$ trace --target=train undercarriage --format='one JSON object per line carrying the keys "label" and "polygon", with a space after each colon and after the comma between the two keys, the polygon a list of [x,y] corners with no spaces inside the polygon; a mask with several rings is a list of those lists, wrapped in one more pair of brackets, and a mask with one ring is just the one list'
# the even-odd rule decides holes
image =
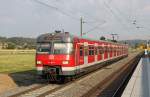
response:
{"label": "train undercarriage", "polygon": [[47,81],[53,83],[53,82],[60,83],[64,83],[70,81],[72,81],[75,77],[75,75],[63,75],[62,70],[60,66],[45,66],[43,72],[42,70],[42,74],[41,77],[45,79],[47,79]]}

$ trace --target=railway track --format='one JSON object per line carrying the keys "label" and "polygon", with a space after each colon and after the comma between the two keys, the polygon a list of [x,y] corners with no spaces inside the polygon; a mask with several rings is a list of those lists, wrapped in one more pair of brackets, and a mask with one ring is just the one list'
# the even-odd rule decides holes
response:
{"label": "railway track", "polygon": [[21,95],[25,94],[31,91],[34,91],[35,90],[43,87],[47,85],[39,85],[35,86],[31,88],[21,92],[15,94],[8,97],[17,97]]}
{"label": "railway track", "polygon": [[88,97],[86,96],[91,97],[120,97],[125,87],[133,73],[140,59],[140,56],[137,57],[131,60],[122,67],[113,73],[105,79],[98,85],[91,90],[82,96],[84,97]]}
{"label": "railway track", "polygon": [[43,97],[62,88],[67,86],[71,84],[71,83],[75,83],[74,82],[79,80],[87,76],[89,75],[87,74],[93,73],[100,69],[112,64],[117,61],[123,58],[118,58],[120,59],[116,59],[116,60],[105,63],[102,64],[101,67],[97,68],[97,70],[93,71],[89,71],[88,73],[84,75],[84,74],[79,75],[74,81],[68,82],[64,84],[52,84],[48,83],[40,85],[37,85],[31,88],[25,90],[18,93],[13,94],[7,97]]}
{"label": "railway track", "polygon": [[[30,97],[35,96],[33,97],[40,95],[40,93],[46,92],[44,90],[43,92],[40,90],[46,89],[52,89],[58,86],[56,85],[50,85],[46,84],[48,85],[44,84],[46,85],[38,85],[36,86],[21,92],[8,96],[9,97],[25,97],[29,96],[27,97],[32,96]],[[51,87],[52,88],[50,88],[50,87]]]}

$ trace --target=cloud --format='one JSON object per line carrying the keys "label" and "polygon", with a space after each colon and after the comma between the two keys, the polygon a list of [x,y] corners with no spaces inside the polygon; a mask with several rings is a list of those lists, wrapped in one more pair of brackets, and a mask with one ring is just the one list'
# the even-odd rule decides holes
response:
{"label": "cloud", "polygon": [[146,5],[148,6],[144,6],[143,11],[146,12],[150,12],[150,5]]}
{"label": "cloud", "polygon": [[0,16],[0,23],[3,24],[8,24],[13,25],[11,24],[16,24],[16,22],[14,18],[7,16]]}
{"label": "cloud", "polygon": [[[132,4],[135,6],[130,6],[132,5],[131,0],[38,0],[52,6],[56,8],[51,8],[35,2],[37,0],[12,0],[14,1],[6,0],[0,0],[0,34],[3,35],[9,36],[18,35],[22,35],[26,37],[31,36],[35,37],[40,34],[47,32],[53,32],[54,30],[61,29],[59,30],[64,29],[64,30],[76,35],[80,35],[80,20],[79,20],[82,15],[83,19],[86,23],[83,24],[83,31],[87,31],[93,28],[99,24],[104,22],[105,21],[104,25],[100,25],[90,33],[86,35],[88,37],[97,38],[97,40],[100,36],[105,35],[112,33],[117,33],[120,35],[121,39],[125,38],[132,38],[137,37],[131,32],[136,32],[135,28],[132,24],[132,21],[126,21],[128,20],[126,19],[131,20],[132,17],[137,17],[139,23],[140,22],[140,18],[143,17],[147,19],[149,19],[149,14],[150,8],[147,3],[141,3],[145,1],[145,0],[138,2],[137,1]],[[137,13],[137,9],[141,9],[139,11],[142,15],[135,16],[130,14],[133,13]],[[109,7],[105,5],[104,6],[104,2],[108,3]],[[147,25],[145,21],[141,22]],[[142,35],[140,32],[138,35]],[[130,10],[133,8],[135,10]],[[145,33],[149,33],[147,32],[145,31]],[[12,32],[14,33],[16,34],[12,34]]]}

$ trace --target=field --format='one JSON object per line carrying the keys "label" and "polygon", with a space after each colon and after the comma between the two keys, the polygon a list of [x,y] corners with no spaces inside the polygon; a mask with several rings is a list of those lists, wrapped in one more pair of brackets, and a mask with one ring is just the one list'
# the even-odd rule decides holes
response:
{"label": "field", "polygon": [[11,73],[24,71],[29,70],[34,70],[35,68],[35,51],[33,50],[0,50],[0,72],[3,73]]}
{"label": "field", "polygon": [[[0,73],[11,73],[24,71],[31,70],[35,70],[35,50],[0,50]],[[134,52],[137,50],[134,50],[130,49],[129,52]]]}

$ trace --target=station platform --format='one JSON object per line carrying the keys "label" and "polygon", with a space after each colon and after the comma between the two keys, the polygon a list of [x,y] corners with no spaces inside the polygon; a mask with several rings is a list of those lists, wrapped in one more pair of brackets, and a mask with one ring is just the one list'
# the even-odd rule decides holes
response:
{"label": "station platform", "polygon": [[138,64],[138,65],[135,70],[125,89],[121,97],[150,97],[150,58],[146,57],[145,58],[141,58],[139,63]]}

